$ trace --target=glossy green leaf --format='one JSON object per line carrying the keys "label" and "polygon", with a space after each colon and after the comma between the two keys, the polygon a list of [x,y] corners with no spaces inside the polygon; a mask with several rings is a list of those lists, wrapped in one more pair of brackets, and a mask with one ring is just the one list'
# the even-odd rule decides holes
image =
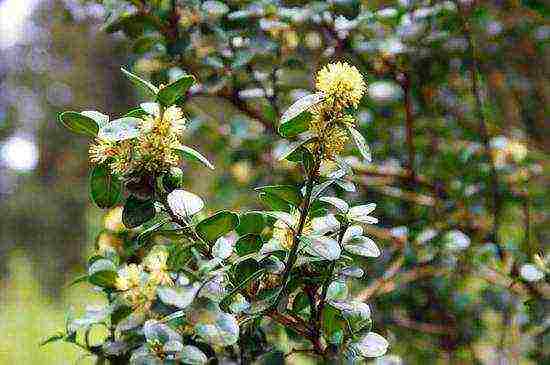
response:
{"label": "glossy green leaf", "polygon": [[260,202],[261,201],[270,208],[276,211],[282,211],[289,212],[292,210],[292,206],[288,202],[281,198],[275,195],[265,192],[261,192],[259,195]]}
{"label": "glossy green leaf", "polygon": [[299,189],[294,186],[290,185],[275,185],[271,186],[267,186],[261,187],[256,188],[256,190],[269,193],[270,194],[276,196],[289,203],[296,207],[300,205],[302,201],[302,196]]}
{"label": "glossy green leaf", "polygon": [[254,253],[259,251],[263,244],[262,238],[257,235],[253,234],[247,234],[246,236],[240,237],[236,243],[235,248],[236,251],[239,256],[244,256],[248,254]]}
{"label": "glossy green leaf", "polygon": [[243,236],[247,234],[261,234],[264,229],[266,225],[266,221],[265,217],[262,213],[258,212],[246,212],[248,213],[241,214],[239,218],[239,224],[235,231],[240,235]]}
{"label": "glossy green leaf", "polygon": [[317,93],[304,96],[298,100],[287,109],[281,118],[281,121],[278,130],[283,137],[292,137],[308,130],[309,124],[312,117],[309,111],[313,106],[323,101],[325,97],[323,93]]}
{"label": "glossy green leaf", "polygon": [[232,212],[226,211],[221,211],[209,217],[197,224],[196,229],[197,233],[204,239],[210,242],[214,242],[216,240],[220,237],[228,233],[233,230],[237,227],[239,223],[239,219],[238,215]]}
{"label": "glossy green leaf", "polygon": [[59,114],[58,119],[59,123],[69,130],[75,133],[85,135],[92,137],[96,137],[98,133],[99,129],[98,123],[90,117],[77,112],[71,111],[66,111]]}
{"label": "glossy green leaf", "polygon": [[157,97],[157,101],[165,106],[169,106],[174,104],[178,98],[184,96],[187,91],[195,82],[195,78],[191,75],[185,75],[158,91]]}
{"label": "glossy green leaf", "polygon": [[118,203],[122,189],[122,181],[116,176],[111,174],[107,166],[103,165],[94,166],[90,175],[90,192],[91,200],[100,208],[104,209],[113,207]]}

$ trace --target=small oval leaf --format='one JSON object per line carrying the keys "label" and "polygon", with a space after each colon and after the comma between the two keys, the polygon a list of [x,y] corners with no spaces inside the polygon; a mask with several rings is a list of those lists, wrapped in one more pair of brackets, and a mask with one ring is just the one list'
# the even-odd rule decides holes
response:
{"label": "small oval leaf", "polygon": [[122,181],[116,176],[111,174],[107,166],[103,165],[95,165],[90,175],[90,192],[91,200],[100,208],[104,209],[113,207],[118,203],[122,189]]}
{"label": "small oval leaf", "polygon": [[170,208],[175,214],[181,217],[188,217],[194,215],[200,211],[204,208],[204,203],[202,199],[197,195],[187,191],[181,189],[177,189],[168,194],[167,201]]}
{"label": "small oval leaf", "polygon": [[157,101],[166,106],[173,105],[179,97],[183,96],[187,91],[195,82],[194,76],[190,75],[185,75],[158,91],[157,97]]}
{"label": "small oval leaf", "polygon": [[66,128],[71,131],[78,134],[86,135],[91,137],[95,137],[98,133],[99,129],[98,125],[95,120],[90,117],[77,112],[71,111],[65,111],[67,112],[60,113],[58,117],[58,121]]}
{"label": "small oval leaf", "polygon": [[128,228],[133,228],[137,227],[150,220],[155,217],[155,210],[153,201],[149,199],[147,200],[141,200],[136,197],[132,195],[127,200],[124,206],[122,218],[124,225]]}

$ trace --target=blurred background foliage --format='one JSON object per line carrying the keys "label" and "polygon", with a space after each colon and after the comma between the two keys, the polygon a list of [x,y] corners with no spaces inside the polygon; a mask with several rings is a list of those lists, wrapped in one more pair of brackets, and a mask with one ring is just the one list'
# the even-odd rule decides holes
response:
{"label": "blurred background foliage", "polygon": [[376,201],[381,225],[368,231],[384,249],[382,260],[367,263],[367,276],[354,292],[373,307],[378,331],[391,341],[391,355],[377,361],[384,363],[545,363],[550,357],[549,283],[544,271],[544,253],[548,258],[548,172],[550,83],[549,8],[544,1],[431,1],[425,0],[373,1],[149,1],[1,0],[0,5],[0,212],[0,331],[6,334],[0,344],[0,363],[72,363],[83,354],[67,345],[57,344],[39,350],[38,341],[63,325],[63,314],[70,305],[81,311],[83,303],[97,301],[83,288],[66,286],[83,268],[102,224],[102,211],[90,205],[86,186],[88,170],[86,139],[71,137],[54,122],[59,110],[100,110],[115,117],[142,99],[123,79],[118,67],[125,66],[156,83],[166,83],[185,72],[195,75],[200,84],[192,89],[185,107],[190,123],[189,145],[199,147],[217,167],[213,174],[191,164],[186,167],[185,187],[206,198],[212,211],[223,209],[243,210],[259,206],[253,187],[301,179],[297,166],[275,162],[282,145],[275,132],[280,112],[313,86],[311,76],[326,62],[344,60],[357,66],[368,79],[369,93],[360,106],[357,120],[373,151],[374,162],[367,166],[350,156],[356,170],[357,201]]}

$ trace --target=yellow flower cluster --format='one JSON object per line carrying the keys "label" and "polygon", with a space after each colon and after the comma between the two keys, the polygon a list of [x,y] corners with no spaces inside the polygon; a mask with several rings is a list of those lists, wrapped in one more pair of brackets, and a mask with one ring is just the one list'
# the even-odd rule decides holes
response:
{"label": "yellow flower cluster", "polygon": [[316,80],[316,88],[325,94],[329,104],[334,104],[334,107],[341,110],[348,105],[356,109],[366,90],[366,85],[361,74],[357,68],[341,62],[328,64],[318,72]]}
{"label": "yellow flower cluster", "polygon": [[171,106],[164,111],[161,116],[152,117],[148,116],[143,119],[140,126],[140,135],[135,139],[116,142],[98,139],[90,146],[89,153],[91,162],[97,164],[108,163],[112,172],[121,175],[127,175],[136,171],[158,172],[165,171],[174,166],[178,166],[179,156],[173,150],[181,145],[179,140],[185,129],[186,120],[181,109],[176,106]]}
{"label": "yellow flower cluster", "polygon": [[167,262],[168,254],[162,250],[155,250],[148,255],[144,260],[144,265],[130,264],[123,267],[119,272],[115,282],[115,288],[123,293],[123,298],[136,310],[145,311],[149,309],[156,295],[156,289],[158,285],[169,286],[174,284],[168,272]]}
{"label": "yellow flower cluster", "polygon": [[356,67],[351,66],[346,63],[337,62],[326,66],[319,71],[316,78],[316,86],[317,90],[324,93],[325,97],[324,101],[311,108],[311,112],[313,116],[310,126],[310,131],[318,137],[318,142],[308,147],[313,151],[316,150],[322,154],[323,159],[334,161],[336,156],[340,154],[344,149],[349,139],[346,124],[353,124],[353,117],[345,115],[345,107],[357,108],[360,101],[364,94],[366,89],[366,85],[361,74]]}

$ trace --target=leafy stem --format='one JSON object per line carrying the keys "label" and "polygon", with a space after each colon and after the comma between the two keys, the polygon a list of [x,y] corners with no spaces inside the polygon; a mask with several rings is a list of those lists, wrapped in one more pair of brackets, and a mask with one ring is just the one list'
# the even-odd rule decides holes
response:
{"label": "leafy stem", "polygon": [[292,245],[285,267],[281,283],[281,288],[272,307],[276,307],[284,295],[286,291],[289,281],[291,272],[298,256],[299,243],[309,212],[314,184],[318,176],[320,163],[320,159],[318,155],[315,158],[314,163],[308,174],[306,184],[306,190],[303,202],[300,211],[300,215],[298,227],[294,234]]}
{"label": "leafy stem", "polygon": [[[318,306],[316,313],[317,316],[316,321],[318,327],[317,329],[319,335],[323,320],[323,311],[326,304],[326,298],[328,293],[328,289],[332,280],[336,264],[336,260],[331,262],[324,281],[322,287],[321,294]],[[344,235],[347,228],[347,223],[341,229],[338,235],[338,243],[341,247]]]}

